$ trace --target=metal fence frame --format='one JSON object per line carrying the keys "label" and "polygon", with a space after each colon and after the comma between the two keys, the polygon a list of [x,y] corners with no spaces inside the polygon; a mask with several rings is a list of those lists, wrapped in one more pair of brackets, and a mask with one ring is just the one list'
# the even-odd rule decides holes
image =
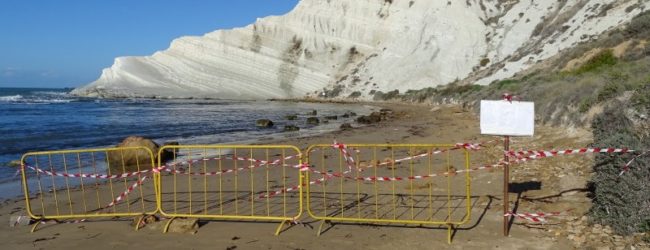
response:
{"label": "metal fence frame", "polygon": [[[374,219],[336,216],[316,216],[312,210],[312,190],[311,185],[307,185],[306,196],[307,211],[308,215],[314,219],[322,221],[316,235],[320,235],[323,225],[331,221],[335,221],[347,223],[395,223],[421,225],[442,225],[447,227],[447,233],[448,243],[451,243],[452,233],[455,227],[459,226],[468,222],[471,218],[471,179],[469,174],[470,158],[469,151],[465,149],[458,149],[455,145],[447,144],[346,144],[347,148],[382,147],[390,147],[392,151],[396,147],[408,147],[431,148],[443,148],[447,150],[460,150],[464,151],[465,159],[464,169],[466,182],[465,189],[466,209],[465,211],[466,215],[462,221],[430,221],[416,220],[394,219]],[[311,158],[311,153],[316,149],[333,148],[332,144],[319,144],[315,145],[310,145],[305,152],[306,162],[312,163]],[[309,182],[311,173],[307,172],[306,177],[306,182]],[[451,202],[450,190],[448,190],[448,196],[447,203]],[[342,152],[338,158],[344,157]],[[355,164],[360,165],[355,160]],[[447,176],[448,181],[449,183],[449,176]]]}
{"label": "metal fence frame", "polygon": [[[149,154],[151,166],[154,167],[155,165],[153,152],[149,148],[143,147],[117,147],[113,148],[101,148],[89,149],[67,150],[32,152],[24,154],[21,158],[21,173],[22,187],[24,194],[26,205],[27,214],[33,219],[38,221],[32,226],[31,232],[35,231],[41,221],[48,220],[78,219],[108,217],[122,217],[146,215],[153,215],[158,212],[158,208],[152,211],[132,212],[131,213],[127,212],[89,213],[79,214],[72,213],[65,215],[58,214],[56,215],[49,215],[45,214],[41,215],[36,215],[32,210],[31,198],[33,198],[29,190],[28,179],[25,162],[30,157],[47,156],[52,157],[52,155],[63,155],[64,165],[66,164],[65,159],[65,154],[71,154],[92,153],[94,158],[94,153],[103,152],[107,153],[113,151],[136,150],[143,150]],[[42,197],[41,181],[39,179],[39,193]],[[157,194],[155,179],[155,174],[154,177],[154,194]],[[58,199],[55,193],[54,198],[58,207]],[[66,188],[68,194],[72,188],[68,186]],[[70,195],[68,195],[70,205],[72,206]],[[140,222],[139,220],[135,227],[136,231]],[[81,185],[82,192],[85,186]],[[65,171],[67,174],[67,165]],[[143,200],[145,198],[141,197],[139,198]]]}
{"label": "metal fence frame", "polygon": [[[298,188],[299,205],[297,209],[297,214],[292,216],[266,216],[258,215],[226,214],[206,214],[176,213],[167,211],[163,208],[162,193],[163,186],[166,182],[163,181],[159,172],[157,175],[157,202],[158,212],[163,216],[171,218],[164,227],[163,232],[167,232],[170,224],[176,218],[191,218],[223,220],[239,220],[279,221],[281,222],[274,233],[278,236],[286,222],[293,221],[302,216],[303,206],[303,195],[302,188]],[[297,161],[300,165],[302,162],[302,154],[301,150],[294,146],[288,145],[169,145],[160,148],[158,155],[158,160],[159,166],[163,166],[160,155],[168,149],[174,151],[182,149],[251,149],[249,150],[257,149],[261,150],[266,149],[279,149],[295,151]],[[302,187],[303,178],[299,169],[295,169],[299,182],[298,186]],[[283,204],[286,208],[286,199]]]}

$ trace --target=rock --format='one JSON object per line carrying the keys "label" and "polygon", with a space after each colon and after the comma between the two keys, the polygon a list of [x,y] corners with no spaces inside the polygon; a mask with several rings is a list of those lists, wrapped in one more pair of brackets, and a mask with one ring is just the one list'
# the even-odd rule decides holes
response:
{"label": "rock", "polygon": [[393,110],[385,108],[381,109],[379,110],[381,111],[379,111],[381,115],[385,115],[392,114],[393,112]]}
{"label": "rock", "polygon": [[[126,172],[132,172],[152,168],[150,155],[148,151],[140,149],[126,149],[122,150],[109,151],[107,156],[110,168],[111,174],[120,174]],[[141,147],[148,148],[153,154],[154,165],[160,146],[153,141],[149,139],[137,136],[129,136],[116,146],[117,148],[128,147]]]}
{"label": "rock", "polygon": [[293,115],[287,115],[286,114],[285,119],[290,120],[295,120],[299,117],[295,114],[291,114]]}
{"label": "rock", "polygon": [[350,116],[350,115],[346,113],[341,116],[343,118],[349,118]]}
{"label": "rock", "polygon": [[361,116],[357,118],[357,122],[364,124],[369,124],[376,123],[381,121],[381,114],[378,112],[374,112],[367,116]]}
{"label": "rock", "polygon": [[[176,148],[166,148],[162,154],[162,162],[166,162],[168,160],[174,159],[175,157],[178,153],[178,149]],[[168,141],[163,144],[163,148],[165,146],[178,146],[180,145],[179,142],[175,141]]]}
{"label": "rock", "polygon": [[337,120],[338,118],[338,116],[336,115],[332,115],[334,116],[324,116],[325,119],[332,120]]}
{"label": "rock", "polygon": [[267,119],[258,119],[256,122],[256,126],[258,127],[265,128],[269,128],[274,126],[273,122],[271,120]]}
{"label": "rock", "polygon": [[30,224],[31,223],[31,219],[29,216],[21,215],[17,216],[15,215],[11,215],[9,219],[9,226],[13,228],[14,227],[22,226],[26,226]]}
{"label": "rock", "polygon": [[8,164],[7,162],[7,166],[12,167],[20,167],[21,165],[21,160],[14,160],[10,161]]}
{"label": "rock", "polygon": [[320,121],[319,120],[317,117],[309,117],[308,119],[307,117],[306,123],[309,124],[314,125],[318,125]]}
{"label": "rock", "polygon": [[184,219],[179,218],[172,221],[169,226],[168,231],[168,232],[177,233],[187,233],[194,234],[198,232],[199,225],[198,224],[198,219],[194,218],[190,218]]}
{"label": "rock", "polygon": [[340,125],[340,129],[343,130],[348,130],[353,128],[351,124],[347,123],[344,123]]}
{"label": "rock", "polygon": [[313,116],[317,115],[317,110],[312,110],[312,111],[307,113],[307,115],[312,115]]}
{"label": "rock", "polygon": [[300,128],[294,125],[285,125],[283,130],[284,132],[295,131],[299,131],[300,129]]}

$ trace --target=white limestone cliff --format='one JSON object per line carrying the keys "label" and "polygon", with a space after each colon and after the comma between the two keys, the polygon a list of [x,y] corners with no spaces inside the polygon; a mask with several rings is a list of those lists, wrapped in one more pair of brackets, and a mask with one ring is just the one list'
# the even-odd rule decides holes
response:
{"label": "white limestone cliff", "polygon": [[200,37],[183,37],[173,41],[169,49],[144,57],[118,57],[110,68],[104,69],[99,79],[89,85],[73,90],[74,94],[85,96],[116,97],[145,97],[245,99],[290,98],[319,95],[325,89],[338,89],[342,97],[358,90],[361,94],[360,98],[367,98],[371,90],[380,91],[419,89],[445,84],[470,77],[478,84],[487,84],[492,81],[509,77],[581,42],[587,41],[608,30],[624,24],[646,8],[648,0],[453,0],[303,0],[289,13],[282,16],[265,17],[246,27],[212,32]]}

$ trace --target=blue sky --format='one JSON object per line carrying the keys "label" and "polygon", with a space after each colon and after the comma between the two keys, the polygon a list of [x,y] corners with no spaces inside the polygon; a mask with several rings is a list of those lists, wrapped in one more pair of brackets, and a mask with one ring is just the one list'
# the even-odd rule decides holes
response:
{"label": "blue sky", "polygon": [[102,69],[111,66],[114,58],[120,56],[149,55],[158,50],[166,49],[174,38],[187,35],[201,35],[214,30],[245,26],[254,22],[256,18],[271,15],[281,15],[288,12],[297,4],[298,0],[239,0],[235,1],[213,0],[69,0],[62,1],[14,0],[1,0],[0,5],[0,87],[73,87],[83,85],[93,81],[99,77]]}

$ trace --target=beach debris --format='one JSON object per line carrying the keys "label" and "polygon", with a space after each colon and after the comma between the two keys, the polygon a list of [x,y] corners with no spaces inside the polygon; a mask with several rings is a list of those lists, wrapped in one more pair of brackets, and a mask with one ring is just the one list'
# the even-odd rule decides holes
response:
{"label": "beach debris", "polygon": [[[151,158],[150,152],[140,149],[126,149],[122,150],[118,150],[108,151],[108,160],[111,172],[111,174],[119,174],[127,172],[133,172],[152,167],[146,164],[151,162],[150,156]],[[153,152],[158,152],[159,148],[160,148],[158,144],[151,140],[140,136],[129,136],[116,146],[119,148],[130,148],[143,147],[147,148]],[[161,159],[164,161],[167,159]]]}
{"label": "beach debris", "polygon": [[138,228],[138,229],[141,228],[145,227],[147,225],[154,223],[158,221],[158,218],[154,215],[139,215],[141,216],[136,216],[131,223],[131,226],[135,226],[136,223],[139,223]]}
{"label": "beach debris", "polygon": [[298,131],[301,129],[297,126],[293,125],[285,125],[283,131],[285,132],[294,131]]}
{"label": "beach debris", "polygon": [[308,119],[307,117],[306,123],[312,125],[317,125],[321,122],[320,121],[317,117],[309,117]]}
{"label": "beach debris", "polygon": [[317,110],[312,110],[312,111],[307,113],[307,115],[312,115],[313,116],[317,115]]}
{"label": "beach debris", "polygon": [[265,128],[269,128],[274,126],[274,124],[271,120],[267,119],[258,119],[256,122],[256,126],[259,127]]}
{"label": "beach debris", "polygon": [[231,246],[230,246],[225,249],[229,250],[233,250],[237,248],[237,246],[235,245]]}
{"label": "beach debris", "polygon": [[334,115],[330,116],[324,116],[325,119],[330,120],[337,120],[338,118],[338,116],[337,115]]}
{"label": "beach debris", "polygon": [[11,228],[21,226],[26,226],[30,224],[31,223],[31,219],[29,216],[21,215],[15,216],[17,215],[11,215],[9,219],[9,225]]}
{"label": "beach debris", "polygon": [[238,240],[241,238],[237,236],[232,237],[231,240],[235,241],[233,240]]}
{"label": "beach debris", "polygon": [[290,120],[294,120],[298,119],[298,115],[296,114],[290,114],[292,115],[287,115],[286,114],[285,119]]}
{"label": "beach debris", "polygon": [[32,243],[36,243],[37,242],[51,240],[56,239],[56,237],[52,236],[54,237],[50,237],[38,238],[32,241]]}
{"label": "beach debris", "polygon": [[448,172],[449,176],[455,176],[457,175],[457,171],[459,171],[453,166],[449,166],[448,168]]}
{"label": "beach debris", "polygon": [[179,233],[183,233],[196,234],[198,231],[199,226],[198,221],[198,219],[194,218],[177,218],[172,221],[169,226],[168,231],[168,232]]}
{"label": "beach debris", "polygon": [[353,128],[351,124],[349,123],[344,123],[340,125],[340,129],[343,130],[348,130]]}

